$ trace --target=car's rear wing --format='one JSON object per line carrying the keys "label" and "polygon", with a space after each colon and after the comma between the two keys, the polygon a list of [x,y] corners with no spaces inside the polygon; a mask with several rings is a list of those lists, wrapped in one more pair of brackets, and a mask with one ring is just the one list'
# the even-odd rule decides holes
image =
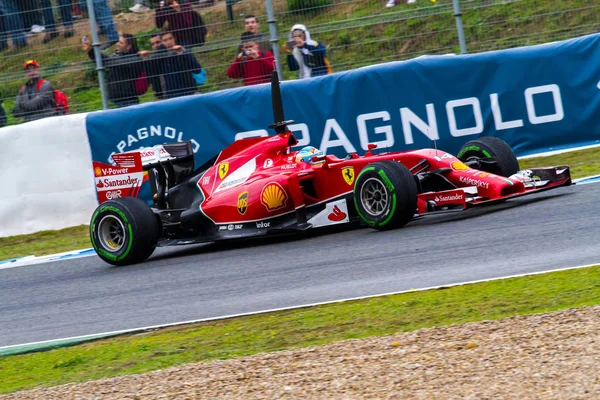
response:
{"label": "car's rear wing", "polygon": [[137,197],[141,186],[144,181],[148,180],[148,174],[144,173],[149,171],[153,195],[157,193],[164,195],[165,190],[179,183],[194,170],[194,158],[191,141],[159,145],[149,148],[137,150],[125,153],[113,154],[112,159],[116,165],[93,162],[96,188],[99,202],[103,202],[111,199],[130,196]]}
{"label": "car's rear wing", "polygon": [[137,197],[138,193],[143,181],[144,173],[143,174],[141,155],[139,151],[130,153],[114,154],[112,157],[117,166],[97,162],[93,162],[96,190],[99,203],[102,203],[108,200],[124,197]]}

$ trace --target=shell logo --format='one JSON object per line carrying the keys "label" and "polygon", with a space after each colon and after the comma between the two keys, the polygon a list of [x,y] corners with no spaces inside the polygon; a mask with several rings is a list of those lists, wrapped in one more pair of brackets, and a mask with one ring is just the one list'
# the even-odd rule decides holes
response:
{"label": "shell logo", "polygon": [[470,169],[470,167],[459,161],[456,161],[451,163],[451,168],[456,171],[465,171]]}
{"label": "shell logo", "polygon": [[96,167],[94,171],[94,172],[96,176],[100,176],[101,174],[101,169],[98,167]]}
{"label": "shell logo", "polygon": [[269,183],[262,189],[261,196],[261,203],[266,207],[267,211],[271,212],[285,207],[288,197],[285,191],[280,184],[276,183]]}

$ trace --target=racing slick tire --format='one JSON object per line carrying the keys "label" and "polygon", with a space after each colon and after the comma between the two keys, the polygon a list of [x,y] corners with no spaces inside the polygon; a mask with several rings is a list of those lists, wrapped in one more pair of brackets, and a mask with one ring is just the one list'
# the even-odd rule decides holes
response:
{"label": "racing slick tire", "polygon": [[509,145],[501,139],[494,137],[482,137],[468,142],[462,147],[458,154],[457,158],[466,163],[467,162],[474,159],[483,159],[496,158],[496,164],[490,164],[482,163],[477,169],[498,175],[508,177],[518,172],[520,168],[519,163],[514,153]]}
{"label": "racing slick tire", "polygon": [[357,178],[354,188],[354,202],[359,215],[366,224],[377,230],[386,230],[402,227],[412,219],[416,211],[417,205],[417,185],[414,177],[405,166],[396,161],[387,160],[368,164],[362,169]]}
{"label": "racing slick tire", "polygon": [[92,216],[90,224],[90,236],[93,247],[101,259],[108,263],[119,266],[137,263],[145,260],[152,254],[156,247],[160,234],[160,223],[148,205],[140,199],[129,197],[125,197],[105,202],[98,206]]}

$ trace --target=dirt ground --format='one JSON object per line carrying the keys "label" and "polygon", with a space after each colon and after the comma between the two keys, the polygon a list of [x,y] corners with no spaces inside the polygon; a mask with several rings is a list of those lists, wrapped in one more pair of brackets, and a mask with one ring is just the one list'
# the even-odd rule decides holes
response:
{"label": "dirt ground", "polygon": [[600,306],[565,310],[558,312],[421,330],[404,334],[338,342],[323,346],[227,360],[197,363],[148,373],[26,391],[0,397],[7,399],[297,399],[600,399]]}

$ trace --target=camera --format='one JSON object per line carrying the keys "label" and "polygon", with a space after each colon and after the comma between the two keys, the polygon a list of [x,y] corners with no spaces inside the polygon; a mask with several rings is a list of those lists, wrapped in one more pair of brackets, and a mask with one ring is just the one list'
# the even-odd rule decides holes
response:
{"label": "camera", "polygon": [[244,55],[242,56],[248,56],[252,53],[251,52],[250,50],[243,50],[242,54]]}

